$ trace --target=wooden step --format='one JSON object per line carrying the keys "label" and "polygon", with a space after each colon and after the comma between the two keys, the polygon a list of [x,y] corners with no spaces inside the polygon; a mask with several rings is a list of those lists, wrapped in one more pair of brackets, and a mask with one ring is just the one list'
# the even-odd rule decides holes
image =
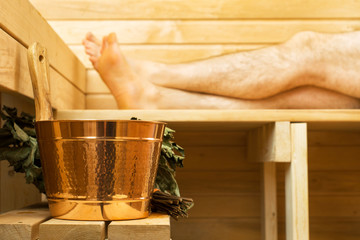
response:
{"label": "wooden step", "polygon": [[145,239],[170,240],[170,219],[168,215],[153,213],[146,219],[107,222],[105,221],[81,221],[63,220],[51,218],[48,208],[46,203],[41,203],[23,209],[11,211],[0,215],[0,233],[1,239],[18,240],[66,240],[70,239],[75,240],[79,239],[94,240],[102,240],[106,239],[111,240],[122,239],[141,240]]}

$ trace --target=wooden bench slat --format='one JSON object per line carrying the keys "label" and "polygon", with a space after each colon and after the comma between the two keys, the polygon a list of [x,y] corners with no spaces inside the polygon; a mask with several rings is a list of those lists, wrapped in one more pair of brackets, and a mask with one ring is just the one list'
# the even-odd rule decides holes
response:
{"label": "wooden bench slat", "polygon": [[104,221],[78,221],[68,220],[54,219],[54,218],[40,224],[40,239],[53,240],[63,240],[76,239],[97,240],[101,240],[105,239],[106,225]]}
{"label": "wooden bench slat", "polygon": [[108,239],[111,240],[147,240],[170,240],[170,220],[168,215],[160,214],[156,213],[152,213],[148,218],[144,219],[124,221],[113,221],[109,224],[108,229]]}
{"label": "wooden bench slat", "polygon": [[46,203],[41,204],[37,204],[27,208],[11,211],[0,215],[0,233],[1,239],[22,240],[33,240],[38,239],[39,235],[39,224],[45,221],[50,218],[50,214]]}

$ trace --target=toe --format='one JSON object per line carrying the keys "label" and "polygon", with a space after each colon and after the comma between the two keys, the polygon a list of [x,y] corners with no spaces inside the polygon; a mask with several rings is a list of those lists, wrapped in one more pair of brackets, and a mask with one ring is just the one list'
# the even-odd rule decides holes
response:
{"label": "toe", "polygon": [[113,32],[114,33],[110,33],[108,36],[108,40],[109,44],[117,44],[117,38],[115,33]]}
{"label": "toe", "polygon": [[108,46],[108,37],[106,36],[104,36],[102,42],[102,46],[100,52],[102,53]]}
{"label": "toe", "polygon": [[99,46],[101,45],[101,41],[94,36],[93,33],[89,32],[86,34],[86,38],[87,40],[92,42]]}
{"label": "toe", "polygon": [[84,39],[82,41],[82,45],[86,47],[88,46],[90,42],[88,40]]}

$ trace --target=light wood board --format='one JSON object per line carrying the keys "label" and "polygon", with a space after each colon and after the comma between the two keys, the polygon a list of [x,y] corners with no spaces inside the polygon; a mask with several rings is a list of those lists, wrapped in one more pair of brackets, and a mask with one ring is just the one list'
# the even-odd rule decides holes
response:
{"label": "light wood board", "polygon": [[76,221],[56,219],[53,218],[41,224],[40,223],[40,228],[39,233],[40,239],[57,240],[79,239],[94,240],[105,240],[105,225],[106,225],[104,221]]}
{"label": "light wood board", "polygon": [[0,18],[0,28],[2,29],[18,41],[26,48],[34,42],[39,42],[45,46],[48,50],[50,65],[76,86],[81,91],[85,92],[85,68],[82,64],[62,40],[54,31],[47,22],[33,6],[27,0],[14,0],[10,1],[0,1],[0,7],[1,11]]}
{"label": "light wood board", "polygon": [[307,140],[307,127],[306,123],[291,123],[291,163],[288,163],[285,171],[285,187],[286,209],[286,240],[309,240],[309,203],[308,180],[308,163]]}
{"label": "light wood board", "polygon": [[[0,49],[2,53],[0,56],[0,87],[2,90],[9,91],[23,95],[30,98],[33,98],[33,94],[28,65],[27,61],[26,48],[19,43],[4,31],[0,29]],[[60,74],[52,67],[50,69],[50,88],[51,100],[53,107],[60,109],[85,109],[85,94]]]}
{"label": "light wood board", "polygon": [[340,110],[85,110],[57,111],[56,119],[129,119],[132,117],[137,117],[144,120],[161,120],[167,122],[172,126],[179,131],[189,131],[193,130],[202,131],[234,131],[249,130],[261,126],[266,123],[278,121],[303,122],[308,122],[310,130],[335,130],[360,131],[360,110]]}
{"label": "light wood board", "polygon": [[67,44],[80,44],[86,33],[90,31],[100,38],[112,32],[117,33],[119,44],[225,44],[237,44],[241,43],[252,44],[276,43],[285,41],[295,34],[301,31],[312,31],[334,33],[360,30],[360,22],[357,20],[348,20],[344,21],[330,20],[319,21],[311,20],[292,20],[277,21],[273,20],[261,21],[236,20],[230,21],[160,21],[146,20],[148,21],[49,21],[49,23]]}
{"label": "light wood board", "polygon": [[[281,0],[264,1],[230,0],[199,0],[195,1],[189,0],[138,0],[134,1],[130,0],[104,0],[100,2],[96,0],[54,0],[50,1],[44,0],[30,0],[47,19],[71,19],[75,17],[78,19],[95,19],[99,20],[110,19],[212,19],[216,20],[221,19],[239,19],[300,18],[359,18],[360,6],[359,2],[348,0],[344,1],[338,0],[298,1],[294,0],[287,1],[285,5]],[[146,9],[146,11],[140,11],[140,9]]]}
{"label": "light wood board", "polygon": [[34,206],[28,208],[17,210],[11,211],[4,214],[0,215],[0,233],[1,239],[24,240],[35,240],[39,238],[39,232],[38,228],[40,223],[50,218],[50,214],[47,207],[46,202],[45,204]]}
{"label": "light wood board", "polygon": [[259,162],[290,162],[290,123],[286,121],[279,121],[267,124],[255,129],[248,132],[247,155],[248,161]]}
{"label": "light wood board", "polygon": [[150,240],[170,240],[170,220],[168,215],[160,214],[156,213],[152,213],[148,218],[144,219],[125,221],[113,221],[109,224],[108,229],[108,236],[109,240],[141,240],[145,239]]}
{"label": "light wood board", "polygon": [[261,200],[261,226],[262,240],[278,240],[278,217],[277,204],[276,171],[276,162],[264,162],[262,170],[261,191],[262,195]]}

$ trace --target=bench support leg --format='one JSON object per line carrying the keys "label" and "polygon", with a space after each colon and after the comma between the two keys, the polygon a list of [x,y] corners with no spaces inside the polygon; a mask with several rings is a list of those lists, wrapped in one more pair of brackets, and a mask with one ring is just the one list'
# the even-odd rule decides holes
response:
{"label": "bench support leg", "polygon": [[286,208],[286,240],[309,240],[309,226],[308,181],[307,143],[307,127],[306,123],[291,123],[291,162],[286,166],[285,175],[285,186]]}
{"label": "bench support leg", "polygon": [[262,221],[261,225],[262,229],[262,240],[278,240],[277,225],[277,201],[276,178],[276,162],[264,162],[263,165],[262,191]]}
{"label": "bench support leg", "polygon": [[289,163],[291,160],[290,127],[290,122],[286,121],[281,122],[277,122],[266,124],[249,132],[248,137],[248,160],[254,162],[261,162],[263,165],[263,170],[262,172],[263,176],[261,186],[262,184],[262,225],[261,223],[262,231],[262,240],[278,240],[277,221],[277,201],[276,178],[276,163],[280,162],[283,163]]}

